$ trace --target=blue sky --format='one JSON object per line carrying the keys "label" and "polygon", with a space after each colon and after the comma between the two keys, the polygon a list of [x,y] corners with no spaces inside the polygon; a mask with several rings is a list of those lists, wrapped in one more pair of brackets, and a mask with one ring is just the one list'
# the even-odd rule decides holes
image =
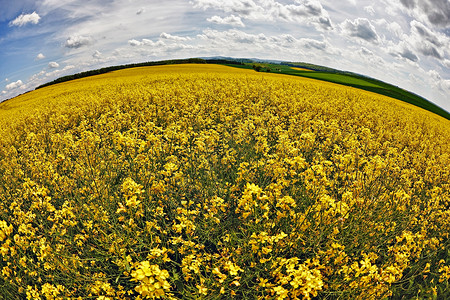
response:
{"label": "blue sky", "polygon": [[402,0],[398,1],[382,0],[292,0],[168,0],[164,1],[136,0],[0,0],[0,100],[5,100],[62,76],[111,65],[167,59],[221,55],[225,56],[272,59],[314,63],[359,73],[383,80],[414,92],[450,111],[450,0]]}

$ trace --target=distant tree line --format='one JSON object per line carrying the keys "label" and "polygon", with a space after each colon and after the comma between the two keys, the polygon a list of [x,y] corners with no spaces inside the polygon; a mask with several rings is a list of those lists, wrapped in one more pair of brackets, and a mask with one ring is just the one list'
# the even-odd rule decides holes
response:
{"label": "distant tree line", "polygon": [[333,73],[337,73],[341,74],[346,72],[335,69],[319,65],[312,64],[308,63],[300,62],[282,62],[281,65],[285,65],[291,67],[298,67],[308,69],[313,71],[317,71]]}
{"label": "distant tree line", "polygon": [[169,60],[155,61],[140,63],[122,65],[106,67],[94,70],[87,71],[71,75],[64,76],[50,82],[41,85],[36,88],[37,89],[56,84],[73,80],[96,75],[107,73],[118,70],[138,67],[153,66],[163,65],[180,64],[224,64],[241,65],[245,65],[241,62],[237,61],[222,59],[211,59],[191,58],[188,59],[179,59]]}
{"label": "distant tree line", "polygon": [[253,64],[252,67],[255,71],[260,72],[271,72],[271,68],[267,66],[258,64]]}

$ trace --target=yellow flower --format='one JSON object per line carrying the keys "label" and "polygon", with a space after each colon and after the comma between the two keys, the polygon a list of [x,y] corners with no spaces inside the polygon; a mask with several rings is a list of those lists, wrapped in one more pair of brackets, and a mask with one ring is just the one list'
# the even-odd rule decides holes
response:
{"label": "yellow flower", "polygon": [[128,177],[123,183],[122,186],[122,191],[126,200],[126,206],[131,207],[136,207],[142,202],[139,200],[137,200],[138,196],[144,192],[143,188],[142,190],[142,185],[137,184],[134,180]]}
{"label": "yellow flower", "polygon": [[206,296],[207,294],[208,289],[202,285],[198,285],[198,283],[196,286],[199,292],[199,294],[204,295]]}
{"label": "yellow flower", "polygon": [[224,266],[225,270],[227,270],[231,276],[234,276],[238,275],[238,272],[244,272],[244,270],[232,262],[231,261],[227,261]]}
{"label": "yellow flower", "polygon": [[169,274],[167,270],[161,270],[158,265],[151,265],[149,261],[142,261],[144,262],[137,263],[134,270],[131,273],[132,281],[138,281],[139,285],[134,289],[144,297],[156,297],[158,298],[165,295],[169,291],[171,287],[167,280],[169,278]]}

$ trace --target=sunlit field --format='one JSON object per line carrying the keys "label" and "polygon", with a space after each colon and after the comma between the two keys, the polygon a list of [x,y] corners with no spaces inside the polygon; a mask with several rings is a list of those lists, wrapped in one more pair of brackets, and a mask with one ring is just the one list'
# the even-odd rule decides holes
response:
{"label": "sunlit field", "polygon": [[291,69],[301,71],[312,71],[314,70],[303,68],[295,67],[291,67]]}
{"label": "sunlit field", "polygon": [[325,82],[214,65],[195,65],[191,64],[129,69],[55,85],[26,94],[0,104],[0,298],[9,299],[329,299],[448,299],[450,271],[450,121],[403,102],[368,92]]}

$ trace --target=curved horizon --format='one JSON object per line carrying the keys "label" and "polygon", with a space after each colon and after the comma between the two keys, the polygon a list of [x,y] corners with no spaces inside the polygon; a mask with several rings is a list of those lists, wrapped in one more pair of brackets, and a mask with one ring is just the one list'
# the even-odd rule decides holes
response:
{"label": "curved horizon", "polygon": [[93,1],[88,2],[45,0],[36,1],[26,0],[14,1],[0,0],[0,101],[11,98],[62,76],[115,65],[179,58],[215,56],[244,57],[289,61],[302,61],[361,74],[393,84],[421,96],[447,111],[450,110],[450,4],[447,0],[401,1],[394,3],[386,0],[372,1],[360,1],[350,0],[334,3],[330,0],[298,0],[294,1],[270,0],[195,0],[191,1],[173,0],[163,2],[139,0]]}

